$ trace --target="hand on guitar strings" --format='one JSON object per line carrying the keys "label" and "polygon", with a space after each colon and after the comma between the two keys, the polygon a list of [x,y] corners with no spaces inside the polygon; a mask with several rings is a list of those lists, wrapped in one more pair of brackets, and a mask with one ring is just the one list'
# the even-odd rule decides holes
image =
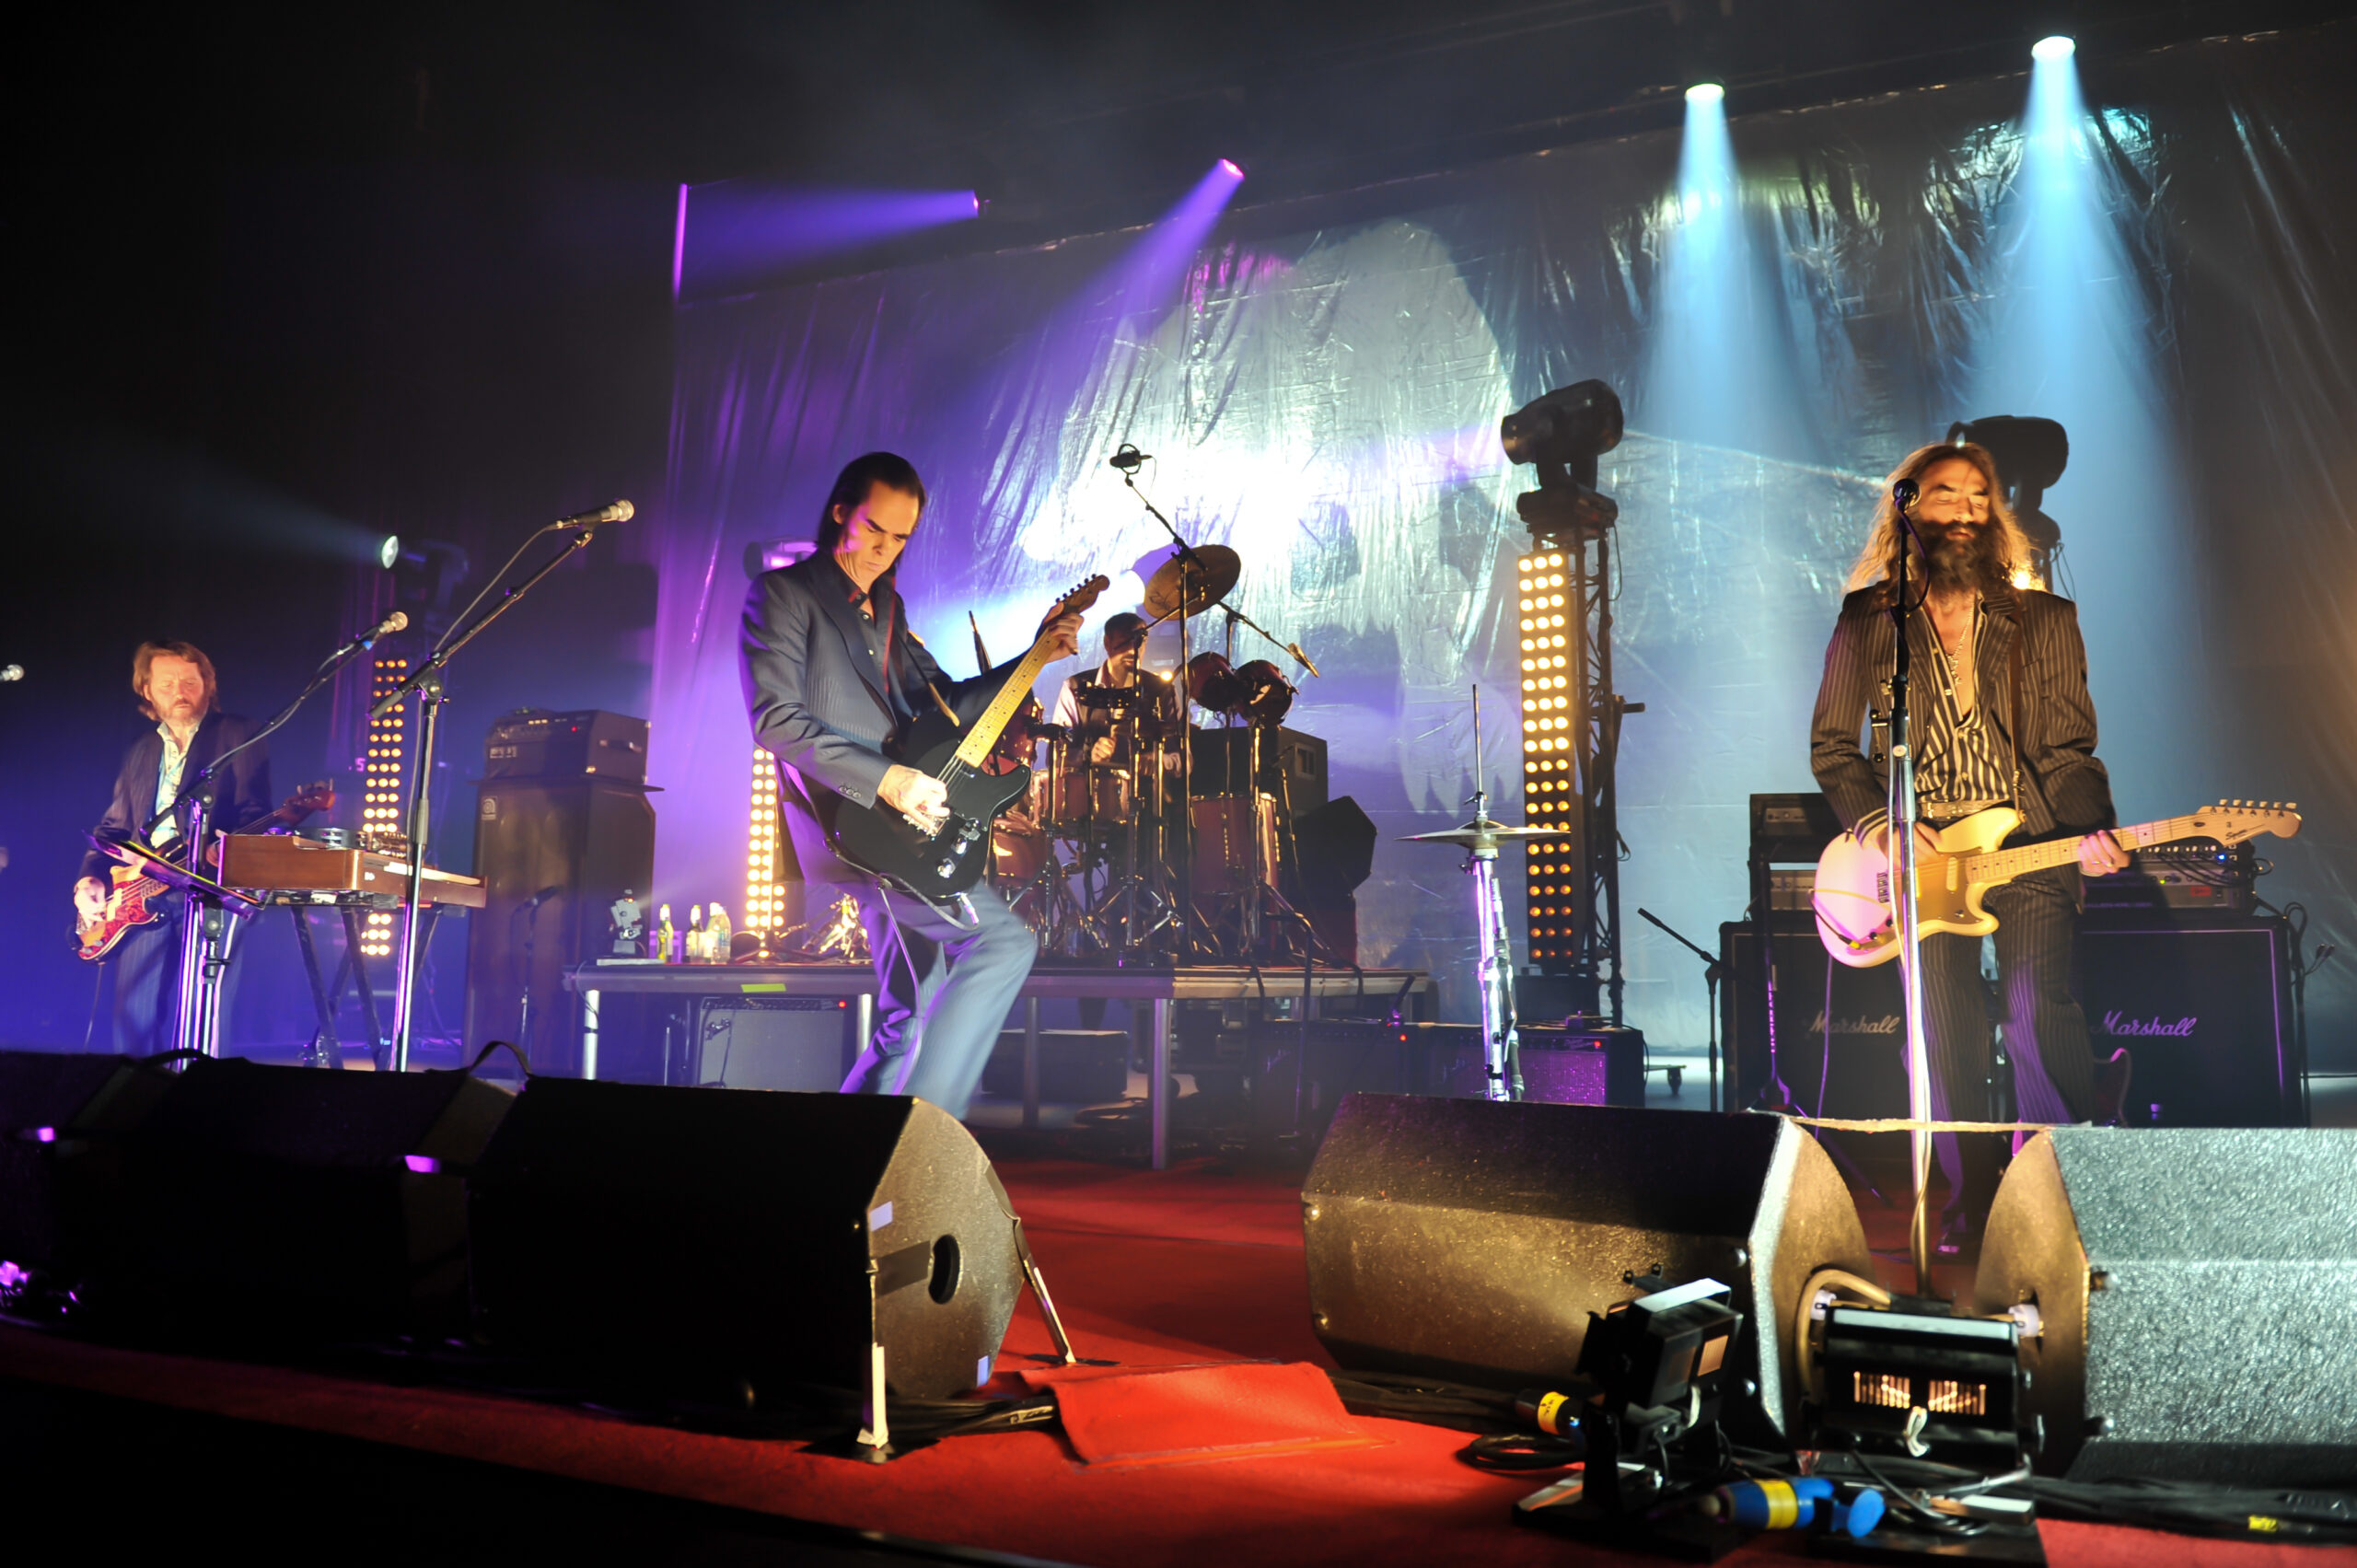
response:
{"label": "hand on guitar strings", "polygon": [[2130,855],[2112,832],[2100,831],[2084,836],[2078,842],[2078,857],[2083,872],[2089,876],[2106,876],[2124,870],[2130,865]]}
{"label": "hand on guitar strings", "polygon": [[95,919],[102,915],[106,909],[109,894],[108,885],[103,878],[84,876],[75,885],[74,897],[77,912],[85,918]]}
{"label": "hand on guitar strings", "polygon": [[891,764],[878,787],[879,796],[920,830],[929,833],[936,831],[947,821],[948,810],[946,787],[940,779],[901,764]]}
{"label": "hand on guitar strings", "polygon": [[1047,642],[1047,649],[1051,658],[1071,657],[1076,656],[1082,616],[1078,611],[1050,616],[1041,624],[1039,635]]}

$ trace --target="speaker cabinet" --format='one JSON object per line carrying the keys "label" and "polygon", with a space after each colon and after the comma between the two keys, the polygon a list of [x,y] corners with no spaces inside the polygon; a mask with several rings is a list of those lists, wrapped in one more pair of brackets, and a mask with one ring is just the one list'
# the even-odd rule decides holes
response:
{"label": "speaker cabinet", "polygon": [[[1904,1117],[1908,1111],[1899,970],[1896,962],[1864,970],[1835,964],[1827,957],[1807,914],[1776,916],[1772,937],[1776,966],[1775,1028],[1771,1052],[1759,946],[1750,923],[1726,923],[1720,927],[1721,951],[1731,971],[1720,995],[1723,1039],[1727,1042],[1730,1109],[1754,1106],[1774,1074],[1804,1112],[1850,1120]],[[1887,1192],[1908,1185],[1906,1138],[1828,1130],[1824,1134]]]}
{"label": "speaker cabinet", "polygon": [[2077,949],[2080,993],[2093,1045],[2099,1061],[2122,1045],[2130,1051],[2133,1069],[2124,1119],[2129,1124],[2187,1127],[2299,1126],[2306,1121],[2289,991],[2290,933],[2282,919],[2187,914],[2180,922],[2159,911],[2135,917],[2090,918],[2082,924]]}
{"label": "speaker cabinet", "polygon": [[470,1248],[478,1327],[500,1350],[710,1386],[714,1378],[866,1389],[873,1345],[882,1347],[889,1387],[907,1398],[947,1398],[986,1382],[1021,1286],[1009,1206],[993,1169],[970,1133],[938,1108],[912,1098],[685,1088],[534,1077],[470,1180]]}
{"label": "speaker cabinet", "polygon": [[1835,1266],[1872,1277],[1872,1261],[1855,1209],[1829,1159],[1802,1131],[1780,1118],[1360,1094],[1342,1101],[1303,1191],[1313,1329],[1342,1367],[1398,1370],[1507,1389],[1574,1376],[1588,1315],[1636,1295],[1624,1277],[1661,1268],[1673,1283],[1709,1275],[1729,1284],[1745,1322],[1729,1408],[1741,1431],[1785,1432],[1799,1401],[1791,1349],[1794,1320],[1809,1273]]}
{"label": "speaker cabinet", "polygon": [[70,1149],[85,1167],[75,1176],[77,1271],[90,1311],[133,1326],[301,1337],[458,1332],[465,1323],[465,1174],[515,1098],[509,1091],[457,1071],[388,1075],[263,1066],[237,1059],[191,1062],[180,1074],[130,1068],[75,1119]]}
{"label": "speaker cabinet", "polygon": [[[563,778],[493,778],[478,785],[474,873],[485,879],[487,902],[470,917],[465,1037],[473,1045],[502,1038],[524,1046],[535,1073],[578,1074],[582,1069],[574,999],[562,984],[566,969],[611,951],[610,905],[628,889],[644,900],[652,889],[656,818],[644,785],[601,776],[576,775]],[[529,1031],[520,1027],[524,996],[530,996]]]}
{"label": "speaker cabinet", "polygon": [[112,1148],[94,1149],[84,1131],[90,1118],[107,1103],[127,1093],[145,1107],[170,1086],[170,1076],[112,1055],[0,1051],[0,1259],[26,1272],[39,1272],[59,1285],[70,1285],[87,1260],[77,1255],[90,1237],[67,1211],[75,1197],[75,1179],[99,1163],[113,1170]]}
{"label": "speaker cabinet", "polygon": [[2038,1134],[2011,1165],[1992,1207],[1974,1294],[1982,1313],[2034,1307],[2038,1329],[2023,1339],[2030,1410],[2043,1423],[2039,1469],[2083,1480],[2133,1476],[2252,1486],[2346,1485],[2357,1467],[2357,1131],[2119,1129],[2071,1127]]}

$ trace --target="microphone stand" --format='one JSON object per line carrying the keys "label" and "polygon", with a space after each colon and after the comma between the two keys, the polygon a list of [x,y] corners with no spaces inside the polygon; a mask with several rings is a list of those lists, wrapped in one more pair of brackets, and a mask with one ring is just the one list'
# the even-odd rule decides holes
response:
{"label": "microphone stand", "polygon": [[[1193,726],[1189,711],[1192,702],[1187,689],[1191,656],[1190,620],[1195,610],[1190,602],[1192,575],[1202,559],[1171,522],[1135,485],[1133,467],[1120,470],[1124,484],[1171,538],[1180,567],[1180,595],[1173,614],[1178,622],[1182,651],[1177,672],[1181,723],[1180,808],[1176,825],[1184,872],[1174,889],[1178,911],[1178,952],[1181,959],[1195,957],[1196,924],[1192,891],[1194,853],[1192,771]],[[1171,827],[1166,805],[1166,836]]]}
{"label": "microphone stand", "polygon": [[1910,1152],[1913,1202],[1909,1242],[1918,1296],[1932,1296],[1933,1289],[1927,1192],[1932,1135],[1921,1124],[1929,1120],[1931,1101],[1920,958],[1915,830],[1917,811],[1909,701],[1911,656],[1908,629],[1907,567],[1910,547],[1922,548],[1911,517],[1914,496],[1896,497],[1898,516],[1904,533],[1897,553],[1891,614],[1896,644],[1889,723],[1887,821],[1890,846],[1892,906],[1900,950],[1903,1024],[1907,1048]]}
{"label": "microphone stand", "polygon": [[[594,525],[581,528],[568,546],[518,586],[507,589],[482,618],[448,634],[408,677],[373,703],[369,715],[372,723],[397,709],[405,699],[415,694],[419,708],[417,759],[407,805],[407,858],[401,957],[396,991],[392,1071],[407,1072],[412,1042],[415,996],[423,956],[419,949],[424,876],[430,830],[430,789],[439,711],[445,698],[442,672],[452,657],[559,566],[590,543],[597,530]],[[549,525],[537,532],[552,532],[563,525]]]}
{"label": "microphone stand", "polygon": [[1719,1094],[1720,1049],[1719,1045],[1717,988],[1726,970],[1720,955],[1705,950],[1647,910],[1640,906],[1637,912],[1644,919],[1704,961],[1708,1015],[1708,1040],[1711,1110],[1716,1113],[1720,1109]]}

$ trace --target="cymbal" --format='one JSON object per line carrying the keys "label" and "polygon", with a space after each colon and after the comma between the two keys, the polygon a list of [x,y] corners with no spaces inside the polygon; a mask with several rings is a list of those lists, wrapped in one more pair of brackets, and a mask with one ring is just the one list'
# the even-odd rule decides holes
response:
{"label": "cymbal", "polygon": [[1493,853],[1499,844],[1507,842],[1569,839],[1573,836],[1568,830],[1512,825],[1483,818],[1479,818],[1456,829],[1403,837],[1399,842],[1427,842],[1451,844],[1478,852],[1485,849]]}
{"label": "cymbal", "polygon": [[[1192,564],[1176,556],[1156,569],[1146,586],[1143,607],[1147,617],[1156,621],[1174,616],[1191,617],[1202,612],[1234,588],[1240,577],[1240,558],[1233,549],[1216,545],[1194,547]],[[1182,572],[1187,580],[1185,606],[1180,605]]]}

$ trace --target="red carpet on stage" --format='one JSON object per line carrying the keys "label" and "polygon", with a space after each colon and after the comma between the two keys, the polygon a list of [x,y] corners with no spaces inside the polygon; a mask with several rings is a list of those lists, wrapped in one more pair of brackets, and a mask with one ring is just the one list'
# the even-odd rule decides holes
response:
{"label": "red carpet on stage", "polygon": [[[799,1518],[1080,1563],[1192,1564],[1649,1562],[1515,1526],[1510,1504],[1552,1476],[1486,1474],[1457,1460],[1463,1433],[1344,1412],[1321,1372],[1329,1364],[1309,1330],[1296,1186],[1280,1176],[1224,1174],[1197,1165],[1156,1174],[1095,1164],[1010,1161],[999,1165],[1080,1354],[1119,1362],[1116,1369],[1050,1369],[1048,1334],[1026,1298],[1008,1336],[1001,1382],[1054,1386],[1065,1428],[948,1439],[882,1466],[822,1456],[789,1445],[641,1425],[578,1410],[455,1389],[400,1388],[304,1372],[87,1344],[19,1330],[0,1330],[0,1375]],[[2047,1532],[2054,1562],[2319,1562],[2321,1551],[2198,1542],[2088,1526]],[[1751,1560],[1800,1551],[1798,1541],[1768,1535],[1737,1554]]]}

